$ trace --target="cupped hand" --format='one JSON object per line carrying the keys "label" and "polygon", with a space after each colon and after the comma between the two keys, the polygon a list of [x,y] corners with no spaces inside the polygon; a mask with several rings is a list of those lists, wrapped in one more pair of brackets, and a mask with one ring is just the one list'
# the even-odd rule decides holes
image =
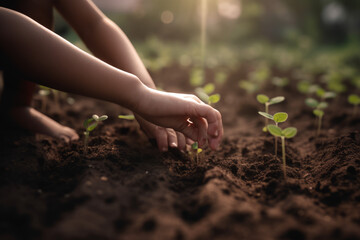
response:
{"label": "cupped hand", "polygon": [[203,103],[194,95],[185,94],[169,93],[147,88],[143,94],[137,110],[137,112],[141,117],[154,124],[166,128],[171,128],[182,133],[187,137],[199,143],[200,147],[204,146],[208,142],[211,148],[215,150],[219,147],[223,134],[223,130],[221,114],[215,109],[210,106]]}

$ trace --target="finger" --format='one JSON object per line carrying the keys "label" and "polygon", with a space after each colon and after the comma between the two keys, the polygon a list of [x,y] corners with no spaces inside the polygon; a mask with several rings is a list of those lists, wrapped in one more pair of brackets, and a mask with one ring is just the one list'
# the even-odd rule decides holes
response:
{"label": "finger", "polygon": [[173,148],[179,147],[178,146],[178,141],[176,132],[172,129],[171,128],[167,128],[166,131],[167,132],[168,146],[169,146]]}
{"label": "finger", "polygon": [[195,118],[194,121],[194,123],[198,130],[198,137],[197,141],[198,141],[200,147],[202,147],[206,144],[207,140],[207,128],[208,126],[206,120],[203,118]]}
{"label": "finger", "polygon": [[186,140],[185,136],[181,133],[180,132],[176,132],[178,142],[178,146],[179,150],[181,150],[185,151],[186,149]]}
{"label": "finger", "polygon": [[220,112],[208,105],[202,104],[197,104],[192,110],[191,114],[194,116],[197,116],[205,118],[208,124],[207,132],[209,141],[209,144],[212,149],[217,149],[220,144],[223,133],[222,118]]}
{"label": "finger", "polygon": [[158,127],[158,128],[155,134],[156,142],[157,140],[158,149],[163,152],[168,151],[168,136],[166,130],[164,128]]}

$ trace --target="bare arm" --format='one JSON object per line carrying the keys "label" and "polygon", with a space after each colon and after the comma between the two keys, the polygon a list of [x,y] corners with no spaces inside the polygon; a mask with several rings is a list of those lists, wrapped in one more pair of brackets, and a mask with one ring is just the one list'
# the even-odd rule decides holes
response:
{"label": "bare arm", "polygon": [[91,1],[85,0],[80,0],[76,1],[70,0],[55,0],[55,6],[64,17],[69,22],[79,35],[86,45],[95,56],[112,65],[118,68],[133,74],[137,76],[147,87],[155,88],[155,84],[133,46],[127,37],[120,28],[103,14]]}
{"label": "bare arm", "polygon": [[61,90],[75,93],[105,100],[117,103],[136,111],[138,99],[136,97],[142,89],[146,88],[135,75],[120,70],[82,51],[26,16],[4,8],[0,8],[0,53],[6,57],[12,64],[18,66],[27,77],[32,81]]}

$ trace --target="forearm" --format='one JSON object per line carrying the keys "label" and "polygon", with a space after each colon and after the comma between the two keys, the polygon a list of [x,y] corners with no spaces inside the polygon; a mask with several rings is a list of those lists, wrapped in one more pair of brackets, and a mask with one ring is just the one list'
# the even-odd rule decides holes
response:
{"label": "forearm", "polygon": [[136,76],[118,69],[80,50],[50,31],[23,15],[7,9],[0,8],[0,54],[2,54],[27,77],[33,81],[54,88],[65,91],[105,100],[117,103],[136,111],[138,92],[145,88]]}
{"label": "forearm", "polygon": [[136,75],[147,87],[155,88],[155,85],[152,79],[131,42],[120,28],[108,18],[105,17],[92,28],[78,33],[86,45],[93,54],[113,66]]}

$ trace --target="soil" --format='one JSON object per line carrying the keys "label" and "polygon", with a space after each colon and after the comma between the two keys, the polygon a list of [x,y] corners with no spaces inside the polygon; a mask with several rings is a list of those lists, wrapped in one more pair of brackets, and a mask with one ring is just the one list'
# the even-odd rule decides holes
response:
{"label": "soil", "polygon": [[[119,106],[79,96],[73,96],[76,101],[73,105],[62,103],[58,108],[52,100],[46,113],[61,123],[75,128],[80,135],[83,131],[82,122],[93,114],[107,114],[110,118],[91,133],[88,154],[83,154],[83,135],[80,140],[69,144],[44,136],[35,136],[10,126],[2,126],[0,141],[0,239],[226,239],[281,239],[303,240],[308,239],[360,239],[360,114],[352,116],[352,108],[346,101],[346,93],[331,101],[324,118],[322,133],[315,137],[316,128],[311,110],[304,103],[305,96],[297,92],[293,80],[291,85],[281,89],[268,85],[262,92],[272,97],[282,95],[286,97],[286,101],[270,107],[270,113],[285,111],[289,113],[289,119],[281,127],[293,126],[298,128],[298,134],[292,139],[286,140],[287,178],[283,177],[280,148],[276,157],[274,151],[274,138],[261,130],[265,120],[256,113],[263,108],[255,99],[255,95],[247,94],[236,86],[238,80],[246,77],[247,69],[242,67],[230,75],[227,84],[216,89],[222,94],[222,101],[215,106],[222,112],[225,134],[221,149],[216,152],[204,149],[197,163],[186,154],[177,150],[160,153],[140,130],[136,122],[117,119],[117,115],[128,112]],[[176,66],[171,66],[152,75],[165,90],[191,92],[188,82],[189,70]],[[34,98],[34,106],[40,109],[40,98]],[[207,79],[212,80],[213,73],[209,70]]]}

